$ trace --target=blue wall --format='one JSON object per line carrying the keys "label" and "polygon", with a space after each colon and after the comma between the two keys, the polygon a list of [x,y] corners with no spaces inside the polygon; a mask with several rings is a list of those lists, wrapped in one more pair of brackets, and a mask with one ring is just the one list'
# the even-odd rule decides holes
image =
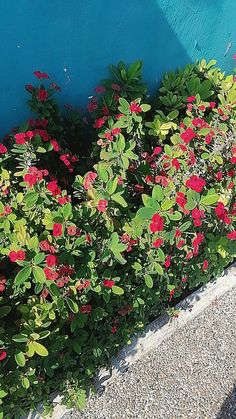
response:
{"label": "blue wall", "polygon": [[8,129],[21,121],[29,115],[25,102],[27,95],[24,91],[24,85],[33,81],[32,71],[36,70],[47,71],[62,88],[61,103],[69,103],[84,106],[94,87],[100,79],[107,76],[107,65],[122,60],[129,62],[141,58],[144,63],[144,76],[152,90],[156,87],[163,72],[203,57],[209,59],[214,57],[225,70],[232,71],[232,56],[236,49],[236,0],[46,0],[0,0],[0,50],[1,54],[0,73],[0,134],[5,133]]}

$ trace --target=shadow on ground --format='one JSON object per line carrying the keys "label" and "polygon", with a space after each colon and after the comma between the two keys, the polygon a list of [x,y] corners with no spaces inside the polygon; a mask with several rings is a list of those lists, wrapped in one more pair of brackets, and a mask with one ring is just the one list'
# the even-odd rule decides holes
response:
{"label": "shadow on ground", "polygon": [[225,400],[222,405],[220,410],[215,419],[236,419],[236,385],[235,383],[233,390]]}

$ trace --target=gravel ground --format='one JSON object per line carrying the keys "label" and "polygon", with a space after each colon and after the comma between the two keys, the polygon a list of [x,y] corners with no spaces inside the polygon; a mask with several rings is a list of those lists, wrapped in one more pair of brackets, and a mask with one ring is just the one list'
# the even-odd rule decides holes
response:
{"label": "gravel ground", "polygon": [[64,415],[62,419],[181,419],[236,419],[236,329],[235,325],[236,309],[236,289],[217,300],[195,319],[163,342],[156,350],[130,367],[128,371],[120,376],[108,386],[107,391],[100,397],[96,396],[90,399],[85,410]]}

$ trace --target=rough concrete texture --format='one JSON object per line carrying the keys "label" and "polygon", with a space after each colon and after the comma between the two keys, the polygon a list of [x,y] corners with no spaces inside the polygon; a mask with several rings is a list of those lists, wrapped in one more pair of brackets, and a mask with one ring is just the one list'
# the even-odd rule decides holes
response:
{"label": "rough concrete texture", "polygon": [[140,419],[236,419],[236,329],[235,325],[236,305],[236,290],[235,288],[216,300],[199,315],[159,345],[157,349],[131,366],[127,372],[119,376],[107,387],[107,391],[101,396],[91,397],[84,412],[74,412],[64,415],[62,419],[127,419],[131,418]]}

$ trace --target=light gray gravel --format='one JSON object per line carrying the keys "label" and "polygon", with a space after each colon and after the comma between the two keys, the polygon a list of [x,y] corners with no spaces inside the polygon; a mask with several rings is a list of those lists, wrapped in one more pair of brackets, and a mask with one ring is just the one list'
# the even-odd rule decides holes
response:
{"label": "light gray gravel", "polygon": [[156,350],[130,367],[129,371],[117,377],[108,387],[106,393],[99,397],[94,397],[89,400],[86,409],[82,412],[75,412],[64,415],[62,419],[205,419],[236,419],[236,328],[235,324],[236,312],[236,288],[218,299],[196,318],[163,342]]}

